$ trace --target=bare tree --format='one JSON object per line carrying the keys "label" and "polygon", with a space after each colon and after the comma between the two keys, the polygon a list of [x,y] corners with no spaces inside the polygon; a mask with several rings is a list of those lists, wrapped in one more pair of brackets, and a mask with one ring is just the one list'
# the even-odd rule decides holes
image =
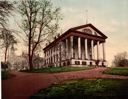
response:
{"label": "bare tree", "polygon": [[11,31],[6,29],[3,29],[1,35],[0,33],[0,38],[2,42],[0,43],[2,43],[1,46],[1,47],[5,49],[4,54],[4,61],[6,64],[7,60],[7,53],[9,49],[9,48],[13,46],[14,48],[14,44],[18,43],[17,42],[14,36],[13,36]]}
{"label": "bare tree", "polygon": [[22,17],[22,25],[20,26],[24,32],[26,39],[27,39],[28,49],[29,66],[30,70],[33,68],[33,56],[35,52],[40,45],[40,44],[44,43],[44,41],[48,39],[50,35],[54,35],[55,32],[56,34],[58,27],[59,29],[58,22],[60,18],[60,8],[56,8],[52,6],[54,5],[49,1],[51,0],[22,0],[18,2],[18,8],[20,13]]}
{"label": "bare tree", "polygon": [[127,52],[121,52],[123,53],[119,53],[116,55],[115,56],[113,61],[113,65],[117,67],[121,67],[128,66],[128,56]]}
{"label": "bare tree", "polygon": [[14,40],[14,34],[13,36],[11,31],[7,29],[7,24],[8,18],[11,14],[11,11],[13,11],[14,6],[13,8],[13,3],[12,3],[9,1],[5,0],[1,0],[0,3],[0,31],[1,29],[0,36],[0,42],[1,40],[0,45],[1,43],[0,48],[4,48],[5,49],[4,52],[4,58],[3,67],[5,64],[6,69],[8,65],[7,60],[7,53],[10,47],[14,45],[16,42],[15,38]]}
{"label": "bare tree", "polygon": [[2,0],[4,1],[0,1],[0,24],[2,27],[6,27],[5,26],[7,23],[8,17],[13,9],[13,4],[10,2],[6,0]]}

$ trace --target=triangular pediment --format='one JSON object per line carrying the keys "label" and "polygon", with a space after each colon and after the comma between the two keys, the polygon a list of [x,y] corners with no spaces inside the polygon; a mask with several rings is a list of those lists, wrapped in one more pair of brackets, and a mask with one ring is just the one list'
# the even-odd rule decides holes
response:
{"label": "triangular pediment", "polygon": [[103,35],[101,35],[92,28],[90,27],[83,27],[85,28],[77,29],[75,30],[77,31],[89,34],[99,36],[103,37],[101,36]]}
{"label": "triangular pediment", "polygon": [[79,32],[84,33],[91,35],[93,35],[106,38],[108,37],[106,36],[99,30],[91,24],[87,24],[85,25],[80,26],[72,28],[71,29],[71,30]]}

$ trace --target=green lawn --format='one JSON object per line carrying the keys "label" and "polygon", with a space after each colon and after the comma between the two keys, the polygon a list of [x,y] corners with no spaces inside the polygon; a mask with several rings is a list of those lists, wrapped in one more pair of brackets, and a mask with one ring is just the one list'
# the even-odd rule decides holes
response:
{"label": "green lawn", "polygon": [[[44,89],[41,90],[37,93],[31,96],[30,99],[70,99],[68,98],[75,99],[128,99],[128,84],[128,80],[120,80],[104,79],[98,79],[96,80],[82,80],[72,81],[57,85],[52,85],[51,87]],[[126,97],[127,97],[127,98],[123,98]]]}
{"label": "green lawn", "polygon": [[22,70],[23,72],[27,72],[40,73],[56,73],[65,72],[76,71],[85,70],[92,69],[92,67],[52,67],[50,68],[51,67],[47,68],[33,69],[32,71],[26,70]]}
{"label": "green lawn", "polygon": [[108,74],[117,75],[128,76],[128,68],[119,67],[117,68],[110,68],[108,69],[103,73]]}

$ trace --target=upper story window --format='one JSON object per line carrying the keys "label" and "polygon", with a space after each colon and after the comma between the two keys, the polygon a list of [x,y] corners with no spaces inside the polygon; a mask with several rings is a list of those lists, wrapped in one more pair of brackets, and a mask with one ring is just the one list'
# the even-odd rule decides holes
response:
{"label": "upper story window", "polygon": [[92,31],[89,29],[83,29],[83,32],[90,34],[92,34]]}

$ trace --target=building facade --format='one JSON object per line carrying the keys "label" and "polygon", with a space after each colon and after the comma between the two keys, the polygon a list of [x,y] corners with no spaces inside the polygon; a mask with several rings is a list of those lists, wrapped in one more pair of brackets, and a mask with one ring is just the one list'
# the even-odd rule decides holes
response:
{"label": "building facade", "polygon": [[45,58],[45,66],[50,67],[55,66],[53,67],[68,66],[73,66],[77,67],[86,66],[105,66],[107,65],[105,49],[105,44],[107,37],[99,30],[91,24],[88,24],[84,25],[72,28],[67,31],[61,35],[54,39],[54,41],[48,44],[43,50],[44,50]]}

